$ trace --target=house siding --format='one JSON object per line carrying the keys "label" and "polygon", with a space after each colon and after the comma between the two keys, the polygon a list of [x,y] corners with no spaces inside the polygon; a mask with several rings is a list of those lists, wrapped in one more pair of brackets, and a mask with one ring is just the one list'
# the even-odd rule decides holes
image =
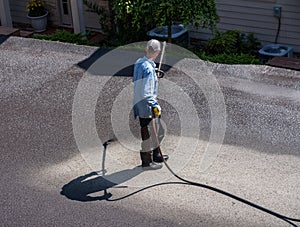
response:
{"label": "house siding", "polygon": [[26,17],[27,12],[26,11],[26,7],[27,1],[25,0],[13,1],[15,0],[10,0],[9,3],[10,3],[10,7],[12,20],[14,22],[25,22],[23,21],[29,22],[29,21]]}
{"label": "house siding", "polygon": [[[29,19],[27,17],[26,5],[28,1],[29,0],[20,0],[16,1],[14,0],[10,0],[10,7],[12,20],[13,22],[24,23],[30,23]],[[57,1],[55,0],[47,0],[46,3],[46,7],[49,12],[49,16],[48,18],[49,24],[53,24],[57,25],[59,22],[60,21],[58,13]]]}
{"label": "house siding", "polygon": [[[99,20],[99,15],[98,15],[94,12],[93,12],[86,6],[84,6],[84,18],[87,29],[88,28],[92,30],[101,30],[101,26]],[[95,3],[99,6],[105,8],[109,13],[109,2],[108,0],[104,0],[98,1],[100,0],[94,1],[96,0],[90,0],[90,1]]]}
{"label": "house siding", "polygon": [[[270,43],[274,44],[278,26],[278,19],[273,16],[273,6],[282,6],[281,15],[281,26],[278,39],[278,43],[292,46],[295,52],[300,52],[300,0],[216,0],[216,7],[220,20],[217,27],[220,32],[237,29],[243,32],[248,33],[253,32],[260,42],[264,45]],[[205,40],[211,38],[211,33],[209,30],[201,29],[191,29],[190,37]]]}
{"label": "house siding", "polygon": [[[9,0],[10,2],[10,6],[12,21],[14,22],[21,23],[25,23],[29,24],[30,22],[28,18],[27,19],[26,5],[28,1],[29,0]],[[62,26],[62,22],[60,14],[60,0],[46,0],[46,7],[49,12],[48,21],[50,25],[58,26]],[[99,22],[99,17],[96,13],[92,12],[85,6],[84,7],[84,21],[87,28],[94,30],[101,30],[101,28]],[[99,5],[104,7],[108,9],[109,7],[109,1],[107,0],[100,0]]]}
{"label": "house siding", "polygon": [[99,17],[96,13],[91,11],[85,6],[84,7],[84,22],[87,28],[94,30],[100,30],[101,28],[99,22]]}

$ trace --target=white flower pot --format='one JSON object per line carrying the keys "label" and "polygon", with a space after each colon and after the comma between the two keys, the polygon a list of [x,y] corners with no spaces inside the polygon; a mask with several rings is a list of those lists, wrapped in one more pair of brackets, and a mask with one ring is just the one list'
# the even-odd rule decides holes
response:
{"label": "white flower pot", "polygon": [[46,30],[47,23],[47,19],[48,13],[47,11],[46,14],[42,16],[36,17],[32,17],[27,15],[27,19],[28,17],[31,21],[31,24],[34,30],[34,32],[42,32]]}

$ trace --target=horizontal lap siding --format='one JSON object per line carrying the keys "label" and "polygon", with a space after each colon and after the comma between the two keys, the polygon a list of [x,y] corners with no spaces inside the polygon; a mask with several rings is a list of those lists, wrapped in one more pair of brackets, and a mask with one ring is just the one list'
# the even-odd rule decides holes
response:
{"label": "horizontal lap siding", "polygon": [[[100,31],[102,30],[99,19],[99,15],[97,13],[93,12],[91,12],[91,10],[87,9],[89,8],[85,6],[84,9],[84,16],[86,27],[93,30]],[[99,7],[106,8],[104,9],[108,12],[106,13],[109,14],[109,1],[107,0],[94,0],[93,2],[97,3]]]}
{"label": "horizontal lap siding", "polygon": [[[216,0],[217,11],[221,21],[218,23],[217,28],[222,32],[228,30],[238,29],[245,33],[254,32],[256,36],[263,45],[274,42],[276,36],[278,24],[278,19],[273,16],[273,7],[278,5],[282,7],[281,29],[279,34],[278,43],[289,45],[293,46],[295,52],[300,52],[300,0],[227,0]],[[191,33],[191,37],[207,40],[211,35],[210,31],[201,29],[192,29]]]}
{"label": "horizontal lap siding", "polygon": [[10,5],[11,15],[13,22],[28,23],[30,22],[27,18],[26,16],[27,14],[26,8],[27,0],[20,0],[16,1],[14,0],[10,0]]}
{"label": "horizontal lap siding", "polygon": [[[19,0],[17,1],[15,0],[11,0],[9,1],[10,5],[11,14],[13,22],[26,23],[30,23],[29,19],[27,17],[26,5],[28,1],[29,0]],[[59,20],[59,17],[57,7],[57,1],[55,0],[46,0],[46,7],[49,12],[49,18],[48,16],[49,22],[50,22],[54,24],[58,24]]]}
{"label": "horizontal lap siding", "polygon": [[94,30],[101,30],[100,24],[99,21],[99,15],[96,15],[98,14],[92,11],[86,6],[84,6],[84,22],[87,28],[90,28]]}
{"label": "horizontal lap siding", "polygon": [[[11,14],[13,22],[26,23],[30,23],[29,19],[27,17],[26,5],[28,1],[29,0],[9,0],[10,2],[10,6]],[[46,0],[46,7],[49,12],[49,14],[48,21],[53,25],[60,25],[61,22],[59,10],[59,1],[57,0]],[[84,7],[84,19],[86,27],[95,30],[100,30],[101,28],[99,22],[99,17],[96,13],[92,12],[85,6]],[[109,1],[105,0],[99,1],[99,5],[108,9],[108,5]]]}

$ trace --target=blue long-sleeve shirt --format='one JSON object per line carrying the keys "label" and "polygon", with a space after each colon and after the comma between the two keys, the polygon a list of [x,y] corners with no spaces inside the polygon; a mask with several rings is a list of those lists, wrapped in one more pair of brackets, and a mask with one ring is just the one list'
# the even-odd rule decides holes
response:
{"label": "blue long-sleeve shirt", "polygon": [[133,110],[135,119],[138,115],[141,118],[152,118],[153,114],[152,107],[159,105],[156,99],[158,92],[158,83],[156,74],[155,69],[155,63],[151,60],[146,57],[144,57],[137,60],[134,66],[134,73],[133,77],[134,87]]}

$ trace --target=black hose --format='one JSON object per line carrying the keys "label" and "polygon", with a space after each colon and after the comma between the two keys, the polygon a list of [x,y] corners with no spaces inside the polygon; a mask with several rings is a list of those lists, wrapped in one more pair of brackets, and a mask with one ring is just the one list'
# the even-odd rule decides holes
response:
{"label": "black hose", "polygon": [[[172,185],[176,184],[187,185],[205,188],[216,192],[232,198],[246,204],[262,211],[270,214],[286,222],[295,227],[297,227],[297,225],[293,223],[292,222],[292,221],[299,222],[300,220],[287,217],[272,211],[260,206],[246,200],[234,195],[217,188],[211,186],[198,183],[186,180],[182,178],[175,174],[174,176],[181,180],[181,182],[166,182],[154,184],[138,190],[124,196],[114,199],[110,199],[111,195],[111,194],[106,191],[103,192],[106,196],[106,201],[112,202],[119,201],[134,195],[151,188],[159,186],[168,185]],[[169,168],[171,167],[166,167]],[[173,170],[172,173],[173,175]]]}
{"label": "black hose", "polygon": [[[129,194],[122,197],[121,197],[114,199],[109,199],[109,198],[108,196],[106,200],[112,202],[121,200],[127,198],[136,194],[145,190],[155,187],[164,185],[179,184],[185,185],[189,185],[188,183],[182,182],[162,182],[164,183],[159,183],[151,185],[146,187],[133,192]],[[107,193],[108,192],[104,192],[105,196]]]}
{"label": "black hose", "polygon": [[214,191],[229,197],[246,204],[260,210],[276,217],[280,219],[285,221],[293,226],[297,227],[298,226],[291,222],[292,221],[296,222],[300,222],[300,219],[291,218],[280,214],[268,209],[253,203],[249,201],[232,194],[217,188],[207,185],[191,181],[185,179],[179,176],[175,173],[173,171],[166,162],[165,160],[164,163],[168,169],[175,177],[184,182],[188,184],[204,188]]}
{"label": "black hose", "polygon": [[[192,185],[208,189],[219,193],[234,199],[248,205],[267,213],[287,222],[293,226],[297,227],[298,226],[291,222],[292,221],[296,222],[300,222],[300,219],[291,218],[280,214],[268,209],[253,203],[249,201],[232,194],[217,188],[207,185],[187,180],[177,175],[169,166],[166,161],[166,160],[163,159],[165,165],[172,174],[177,178],[182,181],[191,185]],[[157,146],[158,146],[161,157],[163,157],[162,151],[161,151],[159,142],[157,134],[155,124],[153,119],[152,121],[154,134],[155,134]]]}
{"label": "black hose", "polygon": [[[240,202],[255,208],[269,214],[286,222],[295,227],[299,227],[293,222],[300,222],[300,219],[293,218],[289,217],[283,215],[266,208],[261,206],[242,198],[225,191],[211,186],[188,180],[185,179],[176,174],[170,167],[164,159],[164,163],[167,168],[171,173],[173,175],[178,179],[182,181],[180,182],[168,182],[155,184],[136,191],[125,196],[119,198],[113,199],[109,199],[111,195],[110,193],[105,192],[106,195],[108,195],[106,199],[108,201],[116,201],[124,199],[129,197],[140,192],[150,188],[162,185],[177,184],[183,184],[188,185],[195,186],[207,189],[221,194],[227,196]],[[160,154],[163,157],[158,140],[154,120],[153,121],[152,120],[153,124],[154,133],[156,134],[156,138]]]}

